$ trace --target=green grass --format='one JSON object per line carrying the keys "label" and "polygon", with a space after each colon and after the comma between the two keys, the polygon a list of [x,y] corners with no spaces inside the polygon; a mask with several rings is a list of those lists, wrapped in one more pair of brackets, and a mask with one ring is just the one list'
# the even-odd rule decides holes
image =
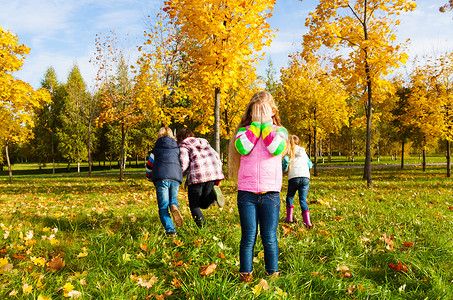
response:
{"label": "green grass", "polygon": [[[214,207],[204,211],[208,224],[208,228],[198,229],[190,217],[186,192],[180,189],[179,201],[185,221],[176,238],[167,238],[158,217],[154,186],[145,180],[141,169],[131,169],[124,182],[119,183],[117,171],[96,173],[90,179],[84,174],[50,174],[14,175],[14,182],[9,185],[7,175],[0,176],[0,299],[37,299],[39,295],[54,299],[65,299],[71,289],[80,292],[82,299],[169,299],[453,299],[453,185],[451,179],[445,177],[445,167],[431,166],[425,172],[419,167],[373,169],[373,188],[367,188],[360,169],[323,169],[312,179],[309,193],[310,207],[314,229],[308,232],[301,224],[279,224],[279,267],[282,274],[276,278],[266,278],[260,238],[255,247],[254,281],[248,285],[238,282],[240,229],[236,201],[236,192],[232,181],[222,182],[222,189],[226,197],[226,206],[222,209]],[[215,272],[206,276],[200,276],[200,267],[216,263]],[[257,286],[261,279],[266,279],[269,289],[260,291]],[[284,200],[286,185],[284,181],[280,219],[285,215]],[[302,220],[300,206],[296,203],[295,219]],[[65,265],[54,265],[57,256],[65,261]],[[337,271],[339,266],[346,266],[350,273]],[[401,263],[400,270],[389,267]]]}

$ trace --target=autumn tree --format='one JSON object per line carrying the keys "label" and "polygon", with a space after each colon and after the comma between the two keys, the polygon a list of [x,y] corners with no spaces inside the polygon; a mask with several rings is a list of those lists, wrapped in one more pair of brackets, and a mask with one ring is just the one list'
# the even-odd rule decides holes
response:
{"label": "autumn tree", "polygon": [[[258,60],[257,51],[261,51],[263,46],[269,45],[272,31],[266,20],[270,17],[275,1],[264,0],[215,2],[203,0],[177,0],[165,2],[164,10],[173,22],[187,38],[181,49],[186,55],[186,60],[190,67],[190,71],[185,77],[185,87],[193,106],[197,110],[203,110],[203,114],[196,116],[201,125],[199,132],[207,132],[207,125],[214,124],[215,148],[220,153],[221,111],[225,109],[224,105],[227,91],[238,82],[238,77],[242,73],[238,71],[241,66],[251,66]],[[206,117],[209,112],[214,118]]]}
{"label": "autumn tree", "polygon": [[360,101],[364,104],[366,115],[366,142],[364,176],[369,187],[372,185],[371,169],[371,146],[372,116],[373,106],[377,100],[377,91],[386,90],[389,85],[385,78],[392,69],[399,67],[400,63],[404,63],[407,57],[402,51],[403,45],[396,43],[396,36],[393,29],[401,22],[396,17],[403,11],[413,10],[416,6],[415,1],[411,0],[321,0],[315,11],[311,12],[305,24],[309,27],[309,31],[304,37],[304,52],[311,52],[318,49],[322,46],[338,51],[333,59],[336,72],[343,77],[350,90],[361,89]]}
{"label": "autumn tree", "polygon": [[143,118],[143,113],[144,103],[141,98],[137,97],[136,81],[131,72],[131,68],[120,46],[114,30],[107,35],[98,34],[96,38],[96,50],[95,57],[90,60],[97,67],[96,86],[100,95],[100,104],[101,110],[99,115],[96,119],[97,126],[101,127],[105,124],[110,124],[117,127],[121,136],[119,148],[120,158],[120,168],[119,181],[123,181],[123,174],[127,153],[127,136],[130,129],[140,122]]}
{"label": "autumn tree", "polygon": [[[5,148],[5,155],[8,167],[10,182],[12,182],[12,173],[8,150],[13,143],[23,142],[31,137],[31,130],[33,126],[33,111],[50,100],[50,95],[46,90],[42,89],[34,90],[29,84],[13,77],[12,73],[21,69],[24,60],[30,49],[23,44],[19,44],[19,39],[15,34],[0,27],[0,125],[0,144]],[[3,160],[3,154],[0,158]]]}
{"label": "autumn tree", "polygon": [[447,3],[439,8],[439,11],[443,13],[449,11],[453,10],[453,0],[449,0]]}
{"label": "autumn tree", "polygon": [[144,34],[145,42],[137,48],[141,54],[137,62],[139,69],[136,73],[136,87],[137,97],[141,99],[145,108],[144,111],[147,121],[151,121],[151,126],[168,126],[175,123],[184,123],[186,116],[191,113],[188,104],[187,98],[180,88],[181,73],[188,67],[183,58],[185,54],[181,49],[185,39],[176,26],[170,22],[167,14],[160,12],[156,16],[155,24],[150,17],[149,28]]}
{"label": "autumn tree", "polygon": [[430,78],[430,71],[427,65],[417,67],[411,72],[409,85],[411,92],[408,99],[409,103],[406,108],[403,116],[402,121],[405,126],[409,126],[415,128],[417,135],[413,138],[421,145],[423,156],[423,170],[426,171],[426,149],[429,145],[434,143],[440,135],[443,119],[441,112],[441,107],[437,99],[432,97],[432,81]]}
{"label": "autumn tree", "polygon": [[322,64],[320,60],[314,58],[308,59],[299,53],[292,55],[289,67],[282,69],[282,73],[281,80],[284,93],[284,100],[279,98],[279,106],[283,121],[289,131],[300,136],[307,133],[313,135],[315,159],[314,160],[314,175],[317,176],[318,141],[322,138],[338,132],[344,126],[348,125],[348,117],[349,113],[346,101],[348,96],[340,80],[331,74],[328,66]]}
{"label": "autumn tree", "polygon": [[453,92],[453,53],[447,53],[432,61],[429,67],[429,82],[430,90],[428,96],[433,106],[436,106],[441,117],[440,131],[439,133],[440,137],[446,141],[447,176],[447,177],[451,177],[451,152],[450,154],[451,142],[453,139],[453,98],[452,94]]}

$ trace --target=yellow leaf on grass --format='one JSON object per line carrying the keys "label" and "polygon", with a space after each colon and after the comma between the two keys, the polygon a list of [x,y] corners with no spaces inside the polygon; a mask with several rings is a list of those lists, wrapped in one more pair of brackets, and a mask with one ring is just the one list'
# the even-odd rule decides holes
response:
{"label": "yellow leaf on grass", "polygon": [[44,296],[40,294],[37,299],[38,300],[51,300],[51,298]]}
{"label": "yellow leaf on grass", "polygon": [[44,267],[46,263],[46,261],[43,257],[40,257],[32,259],[32,261],[35,265],[39,266]]}
{"label": "yellow leaf on grass", "polygon": [[202,266],[199,273],[200,273],[201,276],[206,276],[210,274],[215,271],[216,267],[217,267],[215,263],[212,263],[206,266]]}
{"label": "yellow leaf on grass", "polygon": [[31,285],[26,284],[28,283],[24,283],[22,287],[23,294],[27,294],[26,295],[31,293],[33,289],[33,286]]}
{"label": "yellow leaf on grass", "polygon": [[173,242],[178,246],[182,246],[184,243],[182,241],[178,240],[174,240]]}
{"label": "yellow leaf on grass", "polygon": [[80,252],[77,256],[77,258],[82,258],[88,256],[88,249],[85,247],[83,247],[82,250],[84,252]]}
{"label": "yellow leaf on grass", "polygon": [[63,291],[66,293],[73,290],[74,288],[74,286],[69,282],[67,282],[63,287]]}
{"label": "yellow leaf on grass", "polygon": [[0,273],[7,272],[11,271],[13,267],[13,265],[8,263],[8,259],[6,258],[0,258]]}
{"label": "yellow leaf on grass", "polygon": [[256,295],[258,295],[264,290],[268,290],[269,288],[269,286],[266,280],[265,279],[261,279],[259,283],[253,287],[255,288],[252,289],[252,293]]}

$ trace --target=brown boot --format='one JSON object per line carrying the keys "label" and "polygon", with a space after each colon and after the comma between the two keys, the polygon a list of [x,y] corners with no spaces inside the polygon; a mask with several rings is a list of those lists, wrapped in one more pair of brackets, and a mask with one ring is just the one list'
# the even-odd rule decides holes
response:
{"label": "brown boot", "polygon": [[183,226],[183,218],[177,206],[175,205],[171,205],[170,210],[174,220],[176,226],[179,227]]}
{"label": "brown boot", "polygon": [[242,282],[251,282],[253,277],[252,273],[240,273],[239,281],[240,280]]}

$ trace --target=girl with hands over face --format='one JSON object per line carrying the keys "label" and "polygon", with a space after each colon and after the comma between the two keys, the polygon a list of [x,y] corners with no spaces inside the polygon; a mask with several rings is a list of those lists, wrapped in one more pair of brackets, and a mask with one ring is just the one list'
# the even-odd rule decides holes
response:
{"label": "girl with hands over face", "polygon": [[252,280],[253,264],[253,253],[259,225],[264,251],[265,270],[268,276],[278,276],[278,251],[277,230],[280,207],[280,193],[282,185],[282,169],[281,165],[282,155],[286,149],[288,138],[287,130],[281,126],[277,107],[271,94],[265,90],[253,95],[239,124],[230,142],[229,149],[229,171],[231,176],[237,179],[238,193],[237,200],[242,234],[239,252],[240,262],[240,281],[248,282]]}

